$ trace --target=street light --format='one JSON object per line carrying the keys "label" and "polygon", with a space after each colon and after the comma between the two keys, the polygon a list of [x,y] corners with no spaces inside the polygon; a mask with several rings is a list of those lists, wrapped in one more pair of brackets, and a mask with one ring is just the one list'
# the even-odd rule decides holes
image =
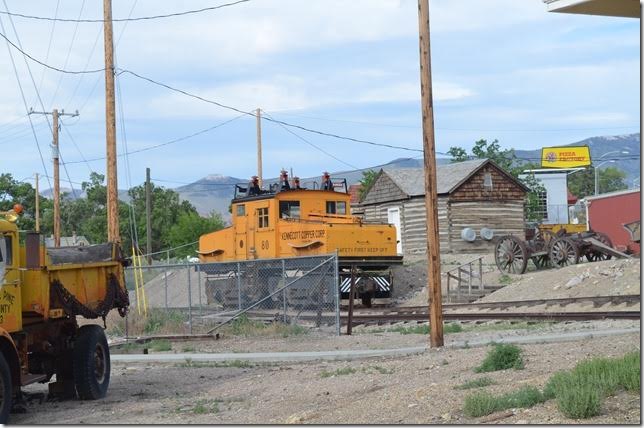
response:
{"label": "street light", "polygon": [[[597,165],[592,165],[594,166],[595,184],[595,195],[599,195],[598,187],[599,183],[598,178],[598,171],[600,166],[607,163],[616,162],[615,160],[609,160],[602,162]],[[613,151],[605,153],[598,158],[598,160],[610,154],[620,153],[623,154],[630,154],[630,152],[625,150],[616,150],[618,151]]]}

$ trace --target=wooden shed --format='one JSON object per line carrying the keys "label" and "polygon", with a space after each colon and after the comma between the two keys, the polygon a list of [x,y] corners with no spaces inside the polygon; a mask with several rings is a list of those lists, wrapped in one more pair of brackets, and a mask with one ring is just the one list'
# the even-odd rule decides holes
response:
{"label": "wooden shed", "polygon": [[[481,229],[486,228],[493,231],[494,236],[511,233],[524,237],[524,213],[525,197],[528,190],[524,185],[489,159],[479,159],[437,166],[438,211],[441,252],[486,252],[491,250],[493,241],[481,238]],[[363,198],[361,205],[365,222],[379,222],[386,221],[397,226],[399,243],[398,252],[405,255],[426,255],[427,245],[424,173],[422,167],[391,170],[381,170]],[[462,238],[465,228],[472,229],[466,232],[477,234],[472,241]]]}

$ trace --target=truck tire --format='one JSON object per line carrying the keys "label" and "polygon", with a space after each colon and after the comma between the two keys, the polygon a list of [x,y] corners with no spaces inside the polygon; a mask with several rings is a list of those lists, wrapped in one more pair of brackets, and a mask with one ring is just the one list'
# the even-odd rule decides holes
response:
{"label": "truck tire", "polygon": [[9,366],[3,354],[0,352],[0,392],[2,395],[0,398],[0,424],[6,424],[9,418],[9,414],[12,406],[12,380]]}
{"label": "truck tire", "polygon": [[74,361],[73,366],[74,382],[78,395],[81,400],[94,400],[105,397],[109,385],[110,375],[110,360],[109,349],[103,329],[97,325],[85,325],[80,328],[74,344]]}

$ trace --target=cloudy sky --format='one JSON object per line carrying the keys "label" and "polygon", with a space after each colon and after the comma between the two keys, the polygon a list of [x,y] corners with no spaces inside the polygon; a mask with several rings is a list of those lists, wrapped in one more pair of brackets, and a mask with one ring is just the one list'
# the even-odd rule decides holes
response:
{"label": "cloudy sky", "polygon": [[[371,167],[401,157],[421,157],[421,145],[417,2],[413,0],[253,0],[217,10],[185,16],[114,24],[117,66],[162,83],[247,112],[259,107],[271,118],[328,133],[411,149],[394,149],[341,140],[263,121],[264,177],[275,177],[281,168],[293,168],[297,176],[314,176],[323,172]],[[640,123],[640,33],[639,20],[549,13],[541,0],[430,0],[430,18],[437,152],[445,152],[452,146],[471,147],[478,138],[499,139],[503,148],[530,149],[570,143],[592,136],[639,132]],[[247,177],[256,172],[256,119],[169,90],[126,73],[118,75],[117,130],[119,153],[136,152],[119,158],[119,188],[142,183],[148,166],[158,184],[173,187],[213,174]],[[59,148],[67,171],[61,168],[61,178],[76,183],[87,180],[90,171],[105,172],[104,73],[65,75],[25,59],[11,47],[24,97],[23,101],[5,41],[0,38],[0,150],[0,172],[9,172],[19,180],[45,171],[24,107],[40,111],[56,108],[71,112],[79,109],[80,117],[63,117]],[[25,19],[1,14],[2,33],[31,56],[54,67],[74,71],[104,68],[102,24]],[[3,0],[0,11],[72,19],[102,19],[102,2],[95,0],[33,1]],[[163,2],[148,0],[114,0],[113,18],[150,16],[215,6],[228,0],[194,0]],[[51,175],[51,131],[45,116],[31,115],[47,171]]]}

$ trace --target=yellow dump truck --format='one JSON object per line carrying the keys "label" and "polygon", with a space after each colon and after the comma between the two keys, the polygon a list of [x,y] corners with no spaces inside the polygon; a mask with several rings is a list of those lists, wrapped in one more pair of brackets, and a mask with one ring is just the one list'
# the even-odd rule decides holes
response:
{"label": "yellow dump truck", "polygon": [[108,345],[102,326],[94,324],[79,326],[77,316],[91,319],[104,318],[114,308],[124,317],[129,304],[124,278],[123,268],[126,263],[121,256],[119,245],[112,243],[79,247],[45,248],[38,233],[27,233],[22,246],[15,222],[21,209],[17,206],[12,210],[0,214],[0,423],[6,423],[15,400],[20,398],[20,387],[37,382],[46,383],[56,374],[56,381],[49,384],[49,393],[64,398],[97,399],[105,396],[110,380],[110,358]]}

